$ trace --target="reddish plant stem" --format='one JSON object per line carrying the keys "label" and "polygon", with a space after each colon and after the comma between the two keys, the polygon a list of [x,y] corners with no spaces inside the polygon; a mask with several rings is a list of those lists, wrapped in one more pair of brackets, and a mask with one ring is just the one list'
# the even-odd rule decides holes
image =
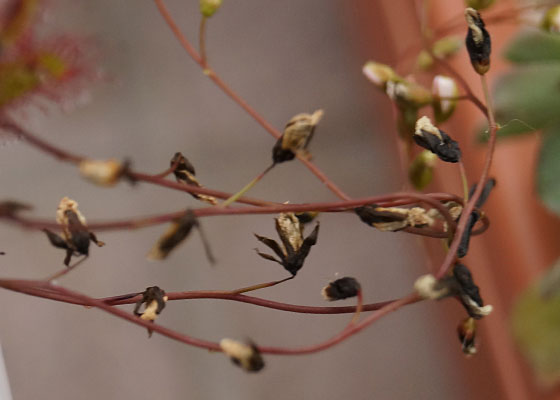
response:
{"label": "reddish plant stem", "polygon": [[[182,33],[172,17],[163,0],[154,0],[155,3],[161,15],[164,19],[176,38],[188,54],[203,70],[205,75],[209,77],[218,87],[268,132],[277,139],[283,134],[270,124],[255,110],[243,99],[224,82],[198,53]],[[336,195],[343,200],[351,199],[315,165],[310,161],[298,155],[298,159],[322,182]]]}

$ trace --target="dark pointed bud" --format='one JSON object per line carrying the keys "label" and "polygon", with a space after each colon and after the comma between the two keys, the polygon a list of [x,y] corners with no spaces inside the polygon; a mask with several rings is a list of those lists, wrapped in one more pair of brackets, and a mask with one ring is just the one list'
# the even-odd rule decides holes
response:
{"label": "dark pointed bud", "polygon": [[10,200],[0,201],[0,217],[12,217],[17,213],[23,211],[31,210],[33,208],[29,205],[25,204],[15,201]]}
{"label": "dark pointed bud", "polygon": [[458,325],[457,330],[458,336],[462,346],[462,350],[465,355],[470,356],[474,355],[477,351],[476,344],[476,321],[472,318],[467,318]]}
{"label": "dark pointed bud", "polygon": [[307,224],[313,221],[319,214],[319,212],[315,211],[307,211],[305,212],[296,212],[295,215],[301,224]]}
{"label": "dark pointed bud", "polygon": [[453,276],[457,282],[458,288],[457,288],[459,297],[464,307],[472,318],[479,319],[490,314],[493,308],[490,304],[485,306],[480,295],[478,286],[474,283],[472,275],[469,269],[465,265],[457,263],[453,269]]}
{"label": "dark pointed bud", "polygon": [[302,267],[306,258],[308,255],[312,246],[316,244],[318,236],[319,226],[318,222],[310,235],[304,239],[303,236],[303,227],[294,213],[281,213],[279,217],[275,219],[276,230],[281,240],[282,246],[272,239],[255,234],[255,237],[262,243],[269,247],[279,258],[279,259],[267,254],[256,251],[260,256],[268,260],[276,262],[280,264],[289,272],[294,276]]}
{"label": "dark pointed bud", "polygon": [[465,257],[468,252],[471,237],[473,228],[480,218],[480,213],[476,210],[470,214],[457,251],[457,257],[461,258]]}
{"label": "dark pointed bud", "polygon": [[247,343],[240,342],[232,339],[225,338],[220,341],[220,348],[222,349],[223,353],[230,357],[233,363],[248,372],[257,372],[263,369],[265,364],[259,351],[255,344],[251,342]]}
{"label": "dark pointed bud", "polygon": [[[491,192],[495,186],[496,184],[496,179],[494,178],[489,178],[486,182],[479,198],[475,204],[475,207],[479,208],[483,206],[487,200]],[[476,185],[474,185],[470,188],[469,195],[469,199],[473,196],[476,189]]]}
{"label": "dark pointed bud", "polygon": [[[164,290],[160,289],[157,285],[152,287],[148,287],[142,294],[142,297],[135,305],[133,313],[142,319],[153,323],[157,317],[165,307],[168,298]],[[152,334],[152,330],[148,329],[149,338]],[[140,311],[143,304],[144,306],[144,310]]]}
{"label": "dark pointed bud", "polygon": [[455,163],[459,161],[461,157],[461,152],[458,143],[452,139],[444,132],[433,125],[428,117],[422,116],[416,123],[416,129],[412,139],[420,146],[431,151],[439,157],[443,161]]}
{"label": "dark pointed bud", "polygon": [[307,157],[310,157],[307,148],[313,136],[316,127],[324,114],[323,110],[318,110],[311,114],[302,113],[297,115],[290,119],[285,128],[283,134],[278,140],[273,149],[273,163],[279,163],[289,161],[295,158],[296,154],[300,153]]}
{"label": "dark pointed bud", "polygon": [[359,291],[362,289],[359,283],[355,278],[349,277],[345,277],[331,282],[325,287],[321,291],[322,295],[325,299],[329,301],[333,301],[340,300],[357,296]]}
{"label": "dark pointed bud", "polygon": [[489,70],[490,66],[491,41],[490,36],[486,30],[485,25],[478,11],[473,8],[467,8],[465,11],[465,16],[468,27],[468,33],[466,39],[466,45],[472,66],[478,74],[483,75]]}
{"label": "dark pointed bud", "polygon": [[424,150],[416,156],[410,165],[409,170],[409,179],[416,190],[422,190],[431,183],[433,175],[433,171],[437,160],[437,156],[428,150]]}
{"label": "dark pointed bud", "polygon": [[63,238],[47,229],[43,229],[43,231],[47,236],[51,244],[55,247],[64,249],[68,249],[68,246],[66,242]]}
{"label": "dark pointed bud", "polygon": [[198,221],[192,210],[187,210],[184,216],[174,221],[163,235],[159,239],[148,254],[148,259],[155,260],[161,260],[167,258],[170,253],[181,243],[188,237],[193,227],[198,226]]}
{"label": "dark pointed bud", "polygon": [[[177,181],[180,182],[199,187],[203,187],[198,181],[195,176],[195,168],[183,154],[177,151],[173,157],[170,162],[171,167],[175,166],[173,173]],[[199,200],[203,201],[212,205],[216,205],[218,203],[216,199],[212,196],[207,195],[203,194],[191,193],[191,196]]]}

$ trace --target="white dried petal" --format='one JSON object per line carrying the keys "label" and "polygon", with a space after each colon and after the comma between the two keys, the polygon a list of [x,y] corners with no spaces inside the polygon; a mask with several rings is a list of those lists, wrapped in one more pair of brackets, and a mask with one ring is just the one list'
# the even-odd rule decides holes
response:
{"label": "white dried petal", "polygon": [[484,36],[482,30],[476,25],[475,21],[478,21],[480,18],[478,11],[472,8],[465,8],[465,16],[467,23],[468,27],[472,30],[472,36],[474,41],[476,45],[481,45],[484,40]]}
{"label": "white dried petal", "polygon": [[424,131],[434,135],[440,139],[441,141],[442,139],[439,129],[435,126],[432,123],[429,117],[425,116],[423,116],[417,120],[415,128],[415,135],[424,136],[423,130]]}
{"label": "white dried petal", "polygon": [[98,185],[105,186],[111,186],[117,183],[121,175],[122,175],[123,167],[122,163],[114,159],[106,160],[95,160],[85,159],[80,164],[79,169],[82,176]]}
{"label": "white dried petal", "polygon": [[428,274],[419,277],[414,284],[414,288],[420,297],[433,300],[442,298],[449,294],[449,289],[445,286],[438,287],[439,282],[432,274]]}
{"label": "white dried petal", "polygon": [[[448,98],[454,98],[458,95],[458,88],[455,80],[449,77],[441,75],[438,75],[434,77],[432,85],[432,92],[435,98],[439,99],[440,107],[442,113],[447,114],[451,112],[455,107],[457,103],[457,100],[453,100]],[[442,99],[440,98],[447,98],[449,99]]]}
{"label": "white dried petal", "polygon": [[157,317],[158,316],[156,312],[157,308],[158,308],[158,304],[156,300],[152,300],[146,307],[144,312],[141,314],[140,318],[144,320],[150,321],[154,321]]}
{"label": "white dried petal", "polygon": [[418,207],[414,207],[410,209],[409,208],[407,216],[407,221],[408,225],[413,227],[420,226],[430,226],[434,224],[434,219],[428,215],[425,209]]}
{"label": "white dried petal", "polygon": [[478,317],[481,318],[487,316],[493,311],[493,307],[492,305],[480,306],[471,298],[468,296],[462,296],[465,303],[469,308],[471,315],[473,314]]}
{"label": "white dried petal", "polygon": [[279,231],[279,235],[283,237],[288,239],[288,241],[292,247],[296,252],[300,249],[303,243],[302,228],[300,224],[299,220],[294,213],[281,213],[279,217],[275,219]]}

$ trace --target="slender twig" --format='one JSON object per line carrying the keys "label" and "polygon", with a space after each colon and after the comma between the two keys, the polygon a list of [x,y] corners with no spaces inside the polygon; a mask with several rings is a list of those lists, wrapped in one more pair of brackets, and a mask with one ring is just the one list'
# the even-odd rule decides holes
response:
{"label": "slender twig", "polygon": [[208,18],[206,16],[202,16],[201,19],[199,27],[199,49],[201,60],[201,66],[203,66],[203,68],[206,68],[207,64],[206,46],[205,42],[206,34],[206,27]]}
{"label": "slender twig", "polygon": [[219,205],[217,206],[224,208],[231,204],[235,202],[247,192],[267,174],[267,173],[277,164],[273,163],[262,172],[236,193],[231,196]]}

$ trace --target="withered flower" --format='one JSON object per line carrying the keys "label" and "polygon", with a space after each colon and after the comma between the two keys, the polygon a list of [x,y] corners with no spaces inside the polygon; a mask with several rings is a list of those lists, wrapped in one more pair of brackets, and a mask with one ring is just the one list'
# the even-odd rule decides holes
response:
{"label": "withered flower", "polygon": [[99,160],[83,159],[79,165],[79,169],[82,176],[94,183],[101,186],[111,186],[115,185],[125,172],[128,166],[127,163],[122,163],[114,159],[104,160]]}
{"label": "withered flower", "polygon": [[467,356],[471,356],[477,353],[476,342],[476,322],[473,318],[469,317],[461,322],[458,326],[457,331],[459,339],[462,345],[462,349],[463,353]]}
{"label": "withered flower", "polygon": [[6,217],[10,218],[14,216],[17,212],[31,210],[32,208],[30,205],[24,204],[17,201],[10,200],[0,201],[0,217]]}
{"label": "withered flower", "polygon": [[311,247],[316,244],[319,230],[319,224],[318,222],[311,234],[307,238],[303,239],[303,227],[296,216],[292,213],[281,213],[279,217],[275,219],[276,230],[281,240],[282,246],[274,240],[255,234],[255,237],[261,242],[273,250],[275,254],[279,257],[279,260],[270,255],[260,252],[256,249],[257,253],[264,258],[279,263],[289,272],[294,276],[302,267],[306,257],[308,256]]}
{"label": "withered flower", "polygon": [[[481,217],[481,212],[477,210],[473,210],[470,214],[457,251],[457,256],[460,258],[465,257],[467,253],[469,248],[471,234],[474,227],[476,223]],[[475,205],[478,209],[483,206],[496,184],[496,180],[493,178],[489,178],[486,182],[484,187],[478,200],[476,201]],[[469,195],[470,199],[473,195],[476,189],[476,185],[473,185],[470,190]]]}
{"label": "withered flower", "polygon": [[414,288],[417,293],[420,297],[424,299],[437,300],[447,297],[451,294],[452,287],[449,283],[449,280],[437,280],[434,276],[430,274],[420,276],[414,283]]}
{"label": "withered flower", "polygon": [[308,157],[307,148],[312,138],[316,126],[324,114],[323,110],[318,110],[311,114],[306,113],[298,114],[290,119],[285,128],[282,136],[278,140],[273,148],[273,161],[275,164],[280,163],[294,159],[296,154],[300,153]]}
{"label": "withered flower", "polygon": [[449,137],[446,133],[435,127],[427,116],[424,116],[417,120],[415,130],[413,137],[414,141],[420,146],[431,151],[439,157],[442,161],[455,163],[459,161],[461,157],[461,152],[458,143]]}
{"label": "withered flower", "polygon": [[[165,307],[168,298],[166,295],[165,291],[156,286],[145,288],[147,289],[142,293],[142,297],[136,304],[133,313],[137,316],[144,320],[154,323],[155,320]],[[149,338],[152,336],[152,330],[148,329]],[[144,305],[144,310],[140,312],[142,305]]]}
{"label": "withered flower", "polygon": [[[195,171],[194,167],[182,153],[177,152],[170,161],[171,166],[177,165],[173,172],[176,178],[177,182],[180,182],[199,187],[203,187],[198,181],[195,177]],[[219,202],[212,196],[207,195],[203,194],[191,193],[191,197],[192,196],[197,199],[213,205],[215,205]]]}
{"label": "withered flower", "polygon": [[307,211],[305,212],[296,212],[295,215],[301,224],[307,224],[313,221],[319,214],[319,212],[315,211]]}
{"label": "withered flower", "polygon": [[200,234],[203,242],[208,259],[213,263],[214,259],[211,252],[203,231],[200,226],[195,214],[192,210],[187,210],[183,216],[173,221],[165,233],[157,241],[148,254],[148,259],[155,260],[161,260],[167,258],[170,253],[181,243],[187,238],[194,227],[198,228]]}
{"label": "withered flower", "polygon": [[100,247],[103,246],[105,242],[98,241],[94,233],[89,231],[87,227],[87,223],[85,218],[78,209],[78,203],[68,197],[64,197],[60,202],[56,214],[56,222],[62,226],[62,237],[46,229],[43,229],[52,245],[66,250],[66,256],[63,263],[68,267],[73,255],[83,255],[87,257],[89,253],[90,240]]}
{"label": "withered flower", "polygon": [[460,300],[470,316],[475,319],[479,319],[490,314],[493,308],[490,304],[485,306],[480,295],[478,286],[474,283],[471,272],[469,270],[465,265],[457,263],[453,269],[453,276],[458,285],[457,289]]}
{"label": "withered flower", "polygon": [[421,227],[430,226],[434,223],[434,219],[427,213],[425,209],[418,207],[409,208],[391,207],[382,207],[374,204],[360,207],[353,209],[363,222],[376,228],[382,231],[398,231],[408,227]]}
{"label": "withered flower", "polygon": [[335,301],[357,296],[359,291],[362,289],[359,283],[355,278],[349,277],[344,277],[331,282],[322,289],[321,293],[324,298],[329,301]]}
{"label": "withered flower", "polygon": [[468,32],[466,38],[466,45],[472,66],[478,74],[483,75],[489,70],[490,66],[491,41],[490,36],[485,27],[485,25],[478,11],[473,8],[465,8],[465,16],[468,27]]}
{"label": "withered flower", "polygon": [[225,354],[230,357],[233,363],[248,372],[257,372],[263,369],[265,365],[261,355],[255,344],[251,342],[247,343],[243,343],[232,339],[225,338],[220,341],[220,347]]}

